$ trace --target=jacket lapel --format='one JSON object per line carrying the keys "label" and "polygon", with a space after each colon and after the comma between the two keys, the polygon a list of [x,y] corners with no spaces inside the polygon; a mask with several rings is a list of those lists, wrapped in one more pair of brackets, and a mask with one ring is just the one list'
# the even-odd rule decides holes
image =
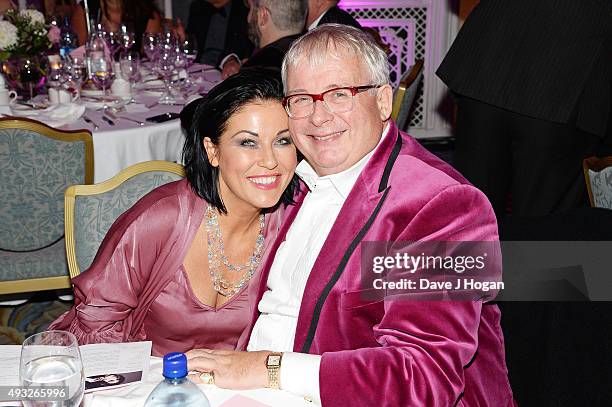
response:
{"label": "jacket lapel", "polygon": [[392,122],[388,134],[362,171],[341,210],[324,244],[309,276],[305,289],[299,314],[294,343],[294,351],[307,353],[310,349],[317,327],[320,314],[328,294],[341,276],[348,261],[376,218],[383,205],[389,190],[387,183],[391,170],[402,146],[401,137]]}

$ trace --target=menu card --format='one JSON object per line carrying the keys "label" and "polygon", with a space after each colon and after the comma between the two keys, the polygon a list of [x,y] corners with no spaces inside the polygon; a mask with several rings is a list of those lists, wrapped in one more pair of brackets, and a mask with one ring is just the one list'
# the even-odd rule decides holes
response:
{"label": "menu card", "polygon": [[[148,341],[141,342],[119,343],[110,343],[81,345],[80,349],[85,375],[85,392],[108,389],[142,381],[148,374],[152,342]],[[1,345],[0,350],[0,386],[19,386],[19,369],[21,349],[21,345]]]}

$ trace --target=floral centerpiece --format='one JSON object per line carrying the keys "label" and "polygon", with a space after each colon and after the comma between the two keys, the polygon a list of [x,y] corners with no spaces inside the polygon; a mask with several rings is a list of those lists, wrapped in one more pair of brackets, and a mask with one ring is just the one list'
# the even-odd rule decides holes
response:
{"label": "floral centerpiece", "polygon": [[39,11],[30,9],[17,11],[11,9],[5,13],[4,20],[0,21],[0,62],[10,84],[18,91],[24,91],[26,82],[29,86],[30,95],[37,89],[44,87],[47,55],[55,43],[59,42],[60,33],[58,27],[54,25],[50,27],[46,24],[44,15]]}

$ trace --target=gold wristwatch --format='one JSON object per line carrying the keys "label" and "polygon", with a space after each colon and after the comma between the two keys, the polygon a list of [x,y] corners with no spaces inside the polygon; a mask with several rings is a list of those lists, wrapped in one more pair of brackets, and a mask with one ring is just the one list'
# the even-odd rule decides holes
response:
{"label": "gold wristwatch", "polygon": [[280,389],[280,369],[281,365],[282,353],[271,352],[266,359],[266,366],[268,374],[268,388],[276,389]]}

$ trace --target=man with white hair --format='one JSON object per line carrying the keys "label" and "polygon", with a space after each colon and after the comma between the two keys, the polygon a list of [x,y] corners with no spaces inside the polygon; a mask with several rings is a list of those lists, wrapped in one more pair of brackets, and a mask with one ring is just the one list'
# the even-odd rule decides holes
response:
{"label": "man with white hair", "polygon": [[[249,5],[248,24],[248,30],[249,38],[256,48],[255,52],[241,66],[248,67],[267,67],[280,69],[284,57],[292,42],[299,37],[303,30],[307,9],[306,0],[248,0]],[[239,71],[242,62],[234,56],[222,61],[222,75],[223,79]]]}
{"label": "man with white hair", "polygon": [[486,197],[449,166],[428,152],[409,136],[400,132],[390,119],[392,98],[387,57],[371,36],[353,27],[331,24],[311,30],[292,45],[283,63],[284,100],[292,139],[305,158],[295,170],[303,182],[294,204],[285,208],[284,221],[262,270],[261,296],[247,352],[198,350],[188,352],[190,369],[201,372],[207,380],[228,388],[278,387],[329,406],[514,406],[505,364],[503,338],[499,324],[500,314],[496,305],[479,301],[422,301],[387,298],[369,299],[361,284],[362,242],[497,241],[496,218]]}

